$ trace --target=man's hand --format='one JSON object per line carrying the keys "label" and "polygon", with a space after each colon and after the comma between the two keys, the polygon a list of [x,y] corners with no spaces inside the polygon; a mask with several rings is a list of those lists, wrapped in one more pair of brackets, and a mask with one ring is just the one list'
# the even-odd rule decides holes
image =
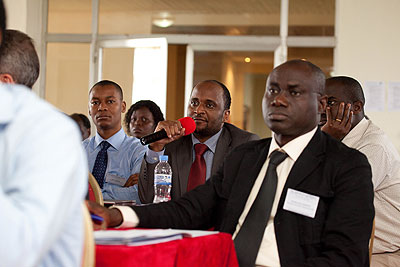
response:
{"label": "man's hand", "polygon": [[159,131],[163,129],[166,131],[168,137],[153,143],[149,145],[149,148],[154,151],[158,152],[163,150],[165,145],[180,138],[184,136],[185,130],[179,121],[172,121],[166,120],[164,121],[160,121],[157,126],[155,130],[155,132]]}
{"label": "man's hand", "polygon": [[139,175],[137,172],[136,174],[132,174],[128,179],[125,184],[124,187],[129,187],[134,185],[138,183]]}
{"label": "man's hand", "polygon": [[337,114],[332,114],[331,108],[327,107],[326,111],[327,121],[321,129],[336,139],[341,140],[347,135],[351,128],[351,124],[353,113],[351,110],[351,105],[349,102],[346,106],[344,102],[341,102],[338,110]]}
{"label": "man's hand", "polygon": [[109,227],[113,227],[117,226],[121,224],[123,219],[121,212],[117,209],[109,209],[102,206],[93,201],[87,201],[87,206],[90,213],[93,214],[97,215],[103,218],[105,220],[100,224],[96,223],[96,221],[93,221],[93,226],[95,230],[105,229],[105,228]]}

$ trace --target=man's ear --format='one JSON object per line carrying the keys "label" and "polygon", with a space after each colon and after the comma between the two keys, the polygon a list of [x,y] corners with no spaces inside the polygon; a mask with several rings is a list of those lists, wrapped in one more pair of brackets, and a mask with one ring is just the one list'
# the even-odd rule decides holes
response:
{"label": "man's ear", "polygon": [[126,102],[124,101],[122,101],[122,113],[125,113],[126,109]]}
{"label": "man's ear", "polygon": [[13,78],[10,74],[4,73],[5,74],[0,74],[0,82],[5,83],[11,84],[15,84],[15,82]]}
{"label": "man's ear", "polygon": [[230,109],[226,110],[224,110],[223,118],[223,122],[228,122],[229,120],[230,113]]}
{"label": "man's ear", "polygon": [[320,114],[325,113],[327,105],[327,101],[328,97],[325,95],[323,95],[319,97],[318,109],[318,113]]}
{"label": "man's ear", "polygon": [[357,114],[363,111],[363,109],[364,103],[360,101],[357,101],[353,103],[353,107],[352,109],[354,114]]}

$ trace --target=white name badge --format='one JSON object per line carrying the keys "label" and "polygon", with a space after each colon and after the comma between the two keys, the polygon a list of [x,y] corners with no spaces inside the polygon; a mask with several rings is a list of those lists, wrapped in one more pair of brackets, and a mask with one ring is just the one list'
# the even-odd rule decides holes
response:
{"label": "white name badge", "polygon": [[319,197],[292,189],[289,188],[287,192],[286,198],[284,204],[283,209],[289,211],[309,217],[314,218],[318,205],[319,201]]}
{"label": "white name badge", "polygon": [[124,186],[126,182],[126,179],[117,175],[111,174],[106,174],[106,179],[104,180],[108,183],[115,184],[115,185]]}

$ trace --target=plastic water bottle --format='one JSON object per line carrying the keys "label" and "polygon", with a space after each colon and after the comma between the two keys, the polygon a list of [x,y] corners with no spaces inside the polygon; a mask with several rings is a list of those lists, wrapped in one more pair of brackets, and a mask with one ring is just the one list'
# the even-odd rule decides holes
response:
{"label": "plastic water bottle", "polygon": [[154,203],[165,202],[171,200],[171,198],[170,194],[172,183],[172,171],[171,167],[168,162],[168,155],[164,155],[159,157],[160,161],[156,166],[154,172],[154,188],[155,192]]}

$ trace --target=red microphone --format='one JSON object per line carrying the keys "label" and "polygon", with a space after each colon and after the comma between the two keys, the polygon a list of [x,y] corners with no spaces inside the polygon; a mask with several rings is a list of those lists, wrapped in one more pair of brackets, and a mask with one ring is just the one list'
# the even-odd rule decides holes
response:
{"label": "red microphone", "polygon": [[[140,137],[140,141],[142,145],[146,145],[160,140],[166,138],[168,138],[166,131],[163,129],[161,130],[153,133],[142,137],[141,139]],[[180,122],[183,128],[185,128],[185,134],[183,135],[188,135],[194,132],[196,128],[196,126],[195,121],[190,117],[184,117],[177,120],[180,121]]]}

